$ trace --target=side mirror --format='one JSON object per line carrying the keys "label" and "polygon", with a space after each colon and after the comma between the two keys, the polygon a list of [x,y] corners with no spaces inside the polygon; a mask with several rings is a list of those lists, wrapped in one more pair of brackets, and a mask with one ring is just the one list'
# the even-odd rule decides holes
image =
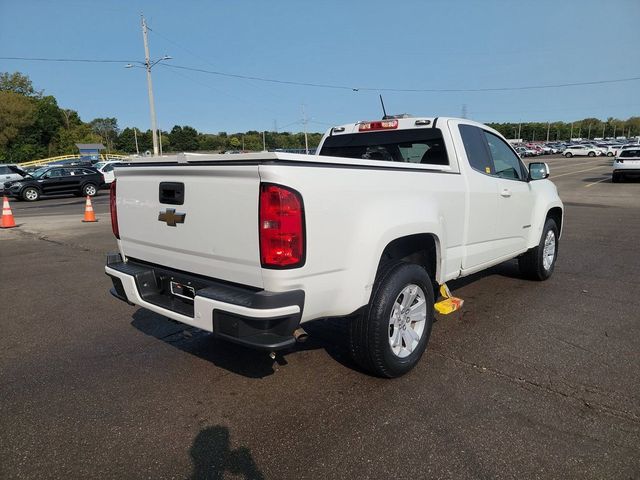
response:
{"label": "side mirror", "polygon": [[529,163],[529,174],[528,179],[529,181],[534,180],[539,180],[548,178],[550,174],[549,166],[546,163],[540,162]]}

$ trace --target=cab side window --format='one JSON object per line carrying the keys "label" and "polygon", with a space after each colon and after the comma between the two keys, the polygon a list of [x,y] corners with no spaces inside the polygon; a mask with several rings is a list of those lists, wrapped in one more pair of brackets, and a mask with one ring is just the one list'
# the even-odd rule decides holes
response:
{"label": "cab side window", "polygon": [[484,130],[483,132],[493,160],[494,175],[502,178],[518,180],[523,180],[524,176],[519,158],[505,142],[497,136]]}
{"label": "cab side window", "polygon": [[482,130],[476,126],[461,124],[459,129],[466,153],[470,164],[473,169],[485,174],[492,175],[494,172],[492,160],[486,145],[486,141]]}

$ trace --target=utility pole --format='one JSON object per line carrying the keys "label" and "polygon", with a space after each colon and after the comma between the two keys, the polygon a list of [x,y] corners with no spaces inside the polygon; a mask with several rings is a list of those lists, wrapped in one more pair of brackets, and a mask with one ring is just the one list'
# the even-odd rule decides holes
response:
{"label": "utility pole", "polygon": [[134,129],[134,137],[136,150],[136,154],[140,155],[139,154],[139,149],[137,135],[137,130],[134,126],[133,131]]}
{"label": "utility pole", "polygon": [[521,139],[521,123],[519,123],[518,126],[518,131],[517,138],[520,139]]}
{"label": "utility pole", "polygon": [[570,136],[569,140],[571,140],[573,137],[573,130],[574,124],[572,121],[571,125]]}
{"label": "utility pole", "polygon": [[263,142],[263,152],[265,152],[267,151],[266,146],[266,140],[265,131],[262,132]]}
{"label": "utility pole", "polygon": [[307,127],[307,123],[308,121],[305,112],[304,103],[302,106],[302,117],[303,115],[302,122],[304,127],[305,147],[305,151],[308,156],[309,153],[308,142]]}
{"label": "utility pole", "polygon": [[590,135],[591,129],[591,124],[589,124],[588,127],[588,138],[590,141],[591,137]]}
{"label": "utility pole", "polygon": [[142,16],[142,29],[145,53],[145,66],[147,74],[148,98],[149,96],[150,110],[151,124],[153,147],[153,152],[154,156],[158,156],[159,152],[156,122],[156,117],[154,101],[151,71],[151,65],[147,33],[147,25],[144,16]]}
{"label": "utility pole", "polygon": [[462,114],[462,118],[465,119],[467,118],[467,105],[465,104],[463,104],[461,114]]}
{"label": "utility pole", "polygon": [[603,122],[602,135],[603,141],[605,137],[605,129],[606,123]]}
{"label": "utility pole", "polygon": [[547,131],[546,142],[549,142],[550,124],[550,122],[548,122]]}
{"label": "utility pole", "polygon": [[163,153],[162,150],[162,134],[161,129],[158,130],[159,134],[159,154],[161,157]]}
{"label": "utility pole", "polygon": [[618,124],[614,123],[614,127],[613,136],[614,140],[616,137],[616,131],[617,125]]}

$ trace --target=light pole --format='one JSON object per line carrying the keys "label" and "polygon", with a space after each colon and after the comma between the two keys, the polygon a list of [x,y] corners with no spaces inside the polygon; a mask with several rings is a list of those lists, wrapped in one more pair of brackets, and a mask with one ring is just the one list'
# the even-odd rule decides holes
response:
{"label": "light pole", "polygon": [[[150,111],[153,148],[153,156],[159,156],[159,149],[156,114],[151,73],[151,70],[155,65],[164,60],[169,60],[173,57],[166,55],[152,62],[150,58],[147,31],[147,24],[143,15],[141,18],[143,38],[145,53],[145,61],[143,65],[147,73],[147,82]],[[131,68],[139,65],[127,64],[124,68]]]}

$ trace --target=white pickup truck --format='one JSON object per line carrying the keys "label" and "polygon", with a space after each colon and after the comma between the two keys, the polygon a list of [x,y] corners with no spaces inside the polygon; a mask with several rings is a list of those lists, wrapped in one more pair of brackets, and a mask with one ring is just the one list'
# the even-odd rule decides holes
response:
{"label": "white pickup truck", "polygon": [[343,317],[351,323],[350,349],[357,363],[374,374],[386,377],[401,376],[415,365],[425,351],[432,325],[438,285],[517,257],[524,276],[545,281],[554,271],[563,219],[563,206],[545,163],[523,164],[517,154],[499,133],[482,124],[463,119],[419,117],[353,123],[333,128],[324,135],[315,155],[264,153],[225,155],[184,154],[117,166],[111,190],[111,217],[120,253],[109,254],[105,271],[113,279],[113,296],[234,342],[271,351],[293,346],[304,322],[326,317]]}

